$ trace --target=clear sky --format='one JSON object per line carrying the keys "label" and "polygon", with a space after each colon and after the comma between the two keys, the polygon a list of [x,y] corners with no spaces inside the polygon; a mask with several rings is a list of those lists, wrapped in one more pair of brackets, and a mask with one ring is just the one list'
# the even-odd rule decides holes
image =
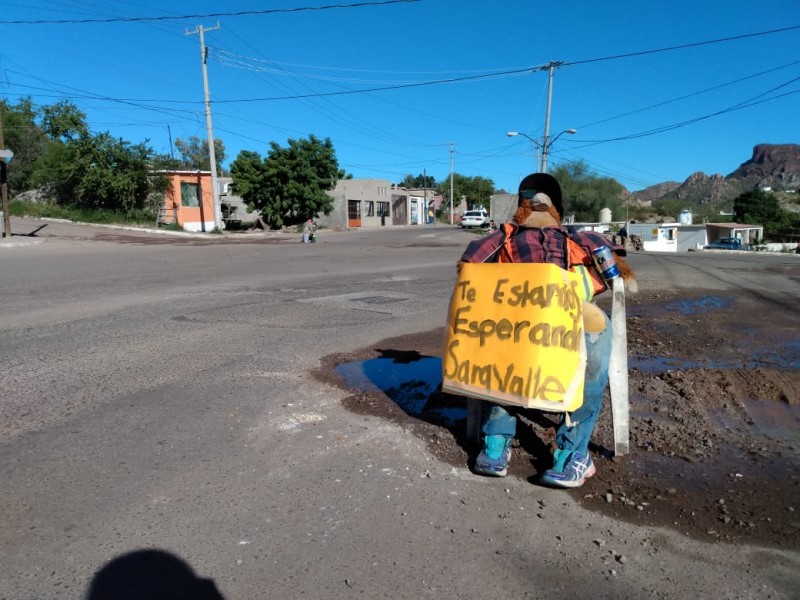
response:
{"label": "clear sky", "polygon": [[[333,140],[340,166],[357,177],[385,178],[393,182],[425,172],[439,180],[449,177],[452,162],[455,173],[492,178],[497,188],[515,189],[521,177],[538,168],[537,147],[545,131],[549,63],[563,63],[553,73],[548,166],[582,158],[596,174],[613,177],[632,191],[665,181],[682,181],[695,172],[728,174],[749,158],[757,143],[800,143],[800,1],[778,0],[755,3],[741,0],[599,1],[543,2],[531,0],[341,0],[341,4],[323,0],[134,1],[110,0],[3,0],[0,21],[0,95],[13,103],[26,95],[42,106],[69,98],[86,114],[90,127],[169,154],[176,138],[206,137],[199,35],[186,35],[202,25],[205,35],[215,137],[225,142],[227,167],[242,149],[267,155],[270,140],[286,147],[287,141],[312,135]],[[529,136],[507,137],[510,129]],[[576,134],[556,135],[574,127]]]}

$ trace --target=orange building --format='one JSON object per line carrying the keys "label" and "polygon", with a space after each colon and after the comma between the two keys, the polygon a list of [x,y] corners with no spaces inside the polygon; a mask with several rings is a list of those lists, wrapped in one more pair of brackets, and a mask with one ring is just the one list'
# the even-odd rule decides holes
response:
{"label": "orange building", "polygon": [[211,171],[161,171],[168,179],[170,183],[165,193],[165,205],[158,222],[165,223],[177,223],[182,226],[184,230],[195,232],[211,232],[215,227]]}

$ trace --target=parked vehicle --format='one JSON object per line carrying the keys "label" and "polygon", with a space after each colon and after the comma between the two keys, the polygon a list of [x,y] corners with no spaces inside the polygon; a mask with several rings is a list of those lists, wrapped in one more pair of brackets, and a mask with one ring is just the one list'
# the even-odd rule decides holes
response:
{"label": "parked vehicle", "polygon": [[487,209],[480,209],[476,210],[468,210],[462,215],[461,224],[462,229],[474,227],[488,227],[489,223],[489,215]]}
{"label": "parked vehicle", "polygon": [[721,238],[710,244],[704,246],[704,249],[736,250],[750,250],[749,246],[743,243],[741,239],[728,237],[726,238]]}

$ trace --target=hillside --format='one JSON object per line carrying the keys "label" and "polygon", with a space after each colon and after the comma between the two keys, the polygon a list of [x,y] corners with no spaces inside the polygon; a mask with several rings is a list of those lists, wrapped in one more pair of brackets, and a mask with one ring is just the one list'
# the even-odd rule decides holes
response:
{"label": "hillside", "polygon": [[738,195],[755,187],[769,187],[777,191],[800,189],[800,144],[758,144],[753,149],[752,156],[729,175],[723,176],[719,174],[707,175],[702,172],[693,173],[682,183],[664,182],[630,194],[630,200],[643,205],[659,200],[674,199],[684,200],[687,205],[725,204],[731,201]]}

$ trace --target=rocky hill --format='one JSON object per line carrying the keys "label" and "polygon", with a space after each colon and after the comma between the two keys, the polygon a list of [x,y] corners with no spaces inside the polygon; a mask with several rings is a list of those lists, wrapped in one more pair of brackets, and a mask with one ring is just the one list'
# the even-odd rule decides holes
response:
{"label": "rocky hill", "polygon": [[641,204],[647,204],[655,200],[668,199],[678,199],[685,200],[687,204],[711,204],[724,203],[732,200],[738,195],[755,187],[770,187],[775,190],[800,189],[800,144],[759,144],[754,147],[752,157],[727,176],[718,174],[708,175],[702,172],[697,172],[689,176],[683,183],[669,182],[659,184],[630,194],[630,199]]}
{"label": "rocky hill", "polygon": [[727,177],[731,179],[735,179],[763,187],[769,186],[776,190],[793,189],[800,187],[800,145],[794,144],[771,145],[767,144],[760,144],[754,147],[752,158],[744,163]]}

